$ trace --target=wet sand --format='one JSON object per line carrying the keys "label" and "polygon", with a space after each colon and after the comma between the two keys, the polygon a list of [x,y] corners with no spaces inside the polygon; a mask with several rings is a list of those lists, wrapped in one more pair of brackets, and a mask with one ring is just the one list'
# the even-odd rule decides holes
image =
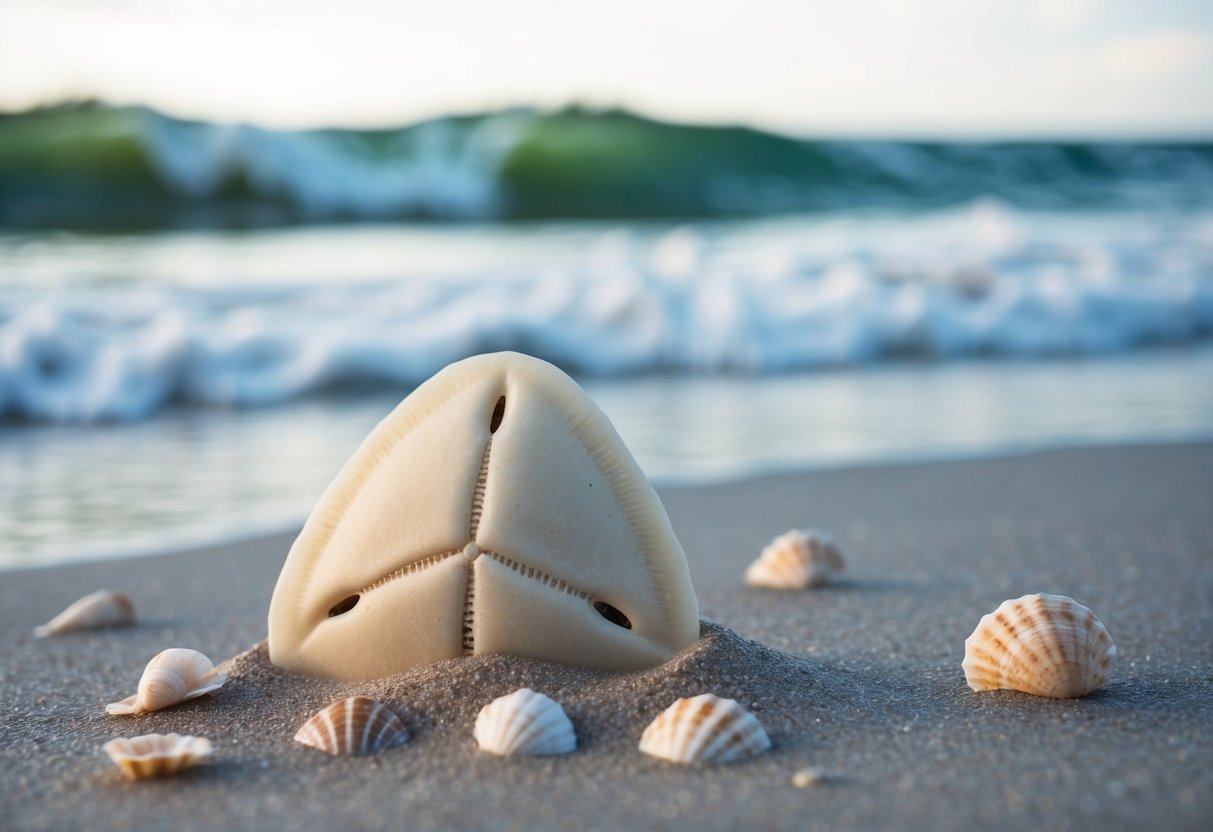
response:
{"label": "wet sand", "polygon": [[[687,552],[705,620],[702,639],[667,665],[640,673],[611,675],[506,657],[461,658],[367,684],[302,680],[274,669],[252,645],[264,637],[269,596],[292,535],[279,535],[175,555],[0,573],[0,707],[0,804],[6,829],[604,829],[627,828],[963,829],[1208,828],[1213,810],[1213,444],[1054,451],[1011,458],[780,474],[737,483],[662,491],[663,499]],[[1002,600],[1037,591],[1069,594],[1097,612],[1120,649],[1109,685],[1083,700],[1054,701],[1012,692],[973,693],[960,670],[965,636]],[[644,726],[674,698],[704,691],[738,699],[765,723],[774,751],[753,761],[712,768],[681,768],[642,756],[634,747]],[[483,703],[524,685],[548,693],[567,707],[581,747],[568,757],[506,760],[476,752],[470,726]],[[410,744],[372,758],[333,759],[290,740],[297,726],[327,700],[363,692],[393,705],[414,734]],[[803,594],[746,588],[740,573],[771,536],[805,524],[833,532],[849,561],[845,581]],[[196,647],[216,660],[240,654],[224,689],[176,708],[135,718],[108,717],[103,706],[133,692],[145,661],[167,646]],[[98,749],[110,737],[173,731],[206,735],[215,742],[215,756],[183,777],[128,784]],[[101,587],[125,590],[142,617],[137,627],[37,640],[30,631],[78,597]],[[804,790],[791,785],[793,774],[809,766],[824,771],[825,781]]]}

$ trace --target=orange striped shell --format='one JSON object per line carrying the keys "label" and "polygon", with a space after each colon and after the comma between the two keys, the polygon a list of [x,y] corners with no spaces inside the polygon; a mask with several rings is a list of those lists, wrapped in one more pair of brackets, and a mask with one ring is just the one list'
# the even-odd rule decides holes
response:
{"label": "orange striped shell", "polygon": [[369,755],[401,745],[408,741],[409,734],[398,716],[381,703],[367,697],[353,696],[333,703],[317,713],[300,727],[294,737],[296,741],[335,756]]}
{"label": "orange striped shell", "polygon": [[993,612],[983,617],[972,635],[966,640],[963,666],[968,684],[974,690],[1010,689],[1051,698],[1075,698],[1085,696],[1106,682],[1117,650],[1104,626],[1092,611],[1067,596],[1037,594],[1006,601]]}
{"label": "orange striped shell", "polygon": [[844,570],[844,562],[841,554],[829,537],[821,532],[811,529],[801,530],[793,529],[776,538],[762,550],[759,556],[747,569],[745,575],[746,581],[749,585],[779,589],[803,589],[825,585]]}
{"label": "orange striped shell", "polygon": [[669,761],[681,763],[727,763],[756,756],[770,749],[771,742],[761,723],[734,700],[721,698],[711,694],[703,694],[695,697],[679,699],[658,716],[644,731],[639,746],[640,751]]}

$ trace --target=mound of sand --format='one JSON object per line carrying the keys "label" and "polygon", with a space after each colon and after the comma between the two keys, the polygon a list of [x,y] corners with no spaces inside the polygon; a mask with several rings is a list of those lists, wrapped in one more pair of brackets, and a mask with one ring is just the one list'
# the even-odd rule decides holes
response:
{"label": "mound of sand", "polygon": [[[677,698],[709,693],[735,699],[758,716],[775,741],[798,732],[828,713],[832,720],[853,707],[861,690],[838,672],[827,670],[812,659],[785,654],[746,639],[717,623],[701,621],[701,638],[662,666],[632,673],[607,673],[507,655],[473,656],[442,661],[377,680],[350,683],[302,676],[271,665],[263,642],[231,660],[228,680],[210,714],[222,722],[224,714],[239,715],[239,722],[274,729],[261,733],[260,740],[275,745],[290,743],[296,726],[330,702],[351,695],[369,696],[389,706],[402,717],[417,741],[465,741],[469,754],[475,751],[471,728],[480,709],[494,699],[526,686],[550,696],[563,706],[576,727],[580,749],[588,751],[635,745],[647,724]],[[219,734],[241,730],[235,725],[210,727]]]}

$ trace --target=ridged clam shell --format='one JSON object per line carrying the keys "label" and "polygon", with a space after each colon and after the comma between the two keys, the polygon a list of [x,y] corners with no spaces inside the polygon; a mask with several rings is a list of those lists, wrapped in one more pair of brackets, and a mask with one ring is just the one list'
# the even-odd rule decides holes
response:
{"label": "ridged clam shell", "polygon": [[573,725],[560,705],[550,698],[526,687],[513,693],[496,699],[481,710],[475,722],[474,735],[480,750],[504,756],[515,755],[541,756],[562,754],[574,751],[577,743]]}
{"label": "ridged clam shell", "polygon": [[170,648],[155,656],[147,665],[139,683],[137,694],[106,706],[107,712],[114,715],[135,715],[148,711],[156,711],[203,695],[221,687],[226,680],[226,674],[217,670],[209,658],[198,651],[184,648]]}
{"label": "ridged clam shell", "polygon": [[829,537],[818,531],[810,529],[800,530],[793,529],[777,537],[763,549],[759,556],[746,570],[745,579],[750,585],[778,589],[802,589],[821,586],[829,582],[844,569],[844,562],[841,554]]}
{"label": "ridged clam shell", "polygon": [[1116,649],[1104,626],[1092,611],[1067,596],[1036,594],[1006,601],[992,613],[986,615],[966,641],[963,666],[968,684],[973,690],[1012,689],[1040,696],[1059,698],[1076,698],[1086,695],[1106,682]]}
{"label": "ridged clam shell", "polygon": [[397,715],[380,702],[363,696],[353,696],[331,704],[317,713],[300,727],[294,737],[296,741],[335,756],[354,756],[374,754],[403,744],[409,740],[409,735],[403,723]]}
{"label": "ridged clam shell", "polygon": [[209,739],[191,736],[182,736],[174,733],[166,735],[152,734],[129,738],[117,738],[109,741],[102,748],[128,779],[137,780],[172,775],[193,765],[212,752],[212,746]]}
{"label": "ridged clam shell", "polygon": [[639,746],[640,751],[659,758],[680,763],[726,763],[759,755],[771,747],[770,739],[759,720],[733,700],[720,698],[710,693],[679,699],[656,718],[644,731]]}
{"label": "ridged clam shell", "polygon": [[130,625],[135,621],[134,605],[126,595],[120,592],[107,590],[99,590],[76,601],[48,622],[34,629],[35,636],[41,638],[73,631]]}

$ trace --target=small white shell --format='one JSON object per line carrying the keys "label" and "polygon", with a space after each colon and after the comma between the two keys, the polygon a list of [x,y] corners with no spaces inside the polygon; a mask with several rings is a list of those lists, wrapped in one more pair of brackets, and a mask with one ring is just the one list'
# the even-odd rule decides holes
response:
{"label": "small white shell", "polygon": [[76,601],[47,623],[34,629],[34,636],[41,638],[73,631],[130,625],[135,622],[135,613],[133,604],[127,596],[121,592],[106,590],[99,590]]}
{"label": "small white shell", "polygon": [[1116,649],[1104,626],[1092,611],[1067,596],[1037,594],[1006,601],[992,613],[986,615],[966,641],[963,666],[968,684],[974,690],[1011,689],[1051,698],[1075,698],[1084,696],[1106,682]]}
{"label": "small white shell", "polygon": [[659,758],[680,763],[726,763],[755,756],[769,750],[771,742],[761,723],[734,700],[720,698],[710,694],[703,694],[695,697],[679,699],[658,716],[644,731],[639,746],[640,751]]}
{"label": "small white shell", "polygon": [[559,704],[548,697],[526,687],[488,703],[478,714],[474,728],[474,735],[480,750],[499,755],[522,755],[535,756],[565,754],[574,751],[577,743],[573,725]]}
{"label": "small white shell", "polygon": [[139,683],[138,693],[121,701],[106,706],[107,713],[118,715],[135,715],[148,711],[156,711],[203,695],[221,687],[226,680],[226,674],[217,670],[205,655],[195,650],[183,648],[170,648],[160,653],[148,663]]}
{"label": "small white shell", "polygon": [[191,736],[182,736],[174,733],[169,735],[152,734],[129,738],[111,739],[102,748],[128,779],[135,780],[167,776],[181,771],[195,764],[213,751],[210,739]]}
{"label": "small white shell", "polygon": [[818,531],[810,529],[800,530],[793,529],[776,538],[762,550],[759,556],[747,569],[745,575],[746,582],[751,585],[779,589],[802,589],[821,586],[829,582],[844,569],[844,562],[841,554],[829,537]]}
{"label": "small white shell", "polygon": [[826,774],[821,768],[809,767],[798,771],[791,777],[791,783],[794,787],[804,789],[810,788],[827,782],[828,778]]}
{"label": "small white shell", "polygon": [[335,756],[356,756],[373,754],[402,745],[409,740],[409,734],[399,717],[384,705],[368,697],[353,696],[333,703],[318,712],[300,727],[294,737],[295,741]]}

